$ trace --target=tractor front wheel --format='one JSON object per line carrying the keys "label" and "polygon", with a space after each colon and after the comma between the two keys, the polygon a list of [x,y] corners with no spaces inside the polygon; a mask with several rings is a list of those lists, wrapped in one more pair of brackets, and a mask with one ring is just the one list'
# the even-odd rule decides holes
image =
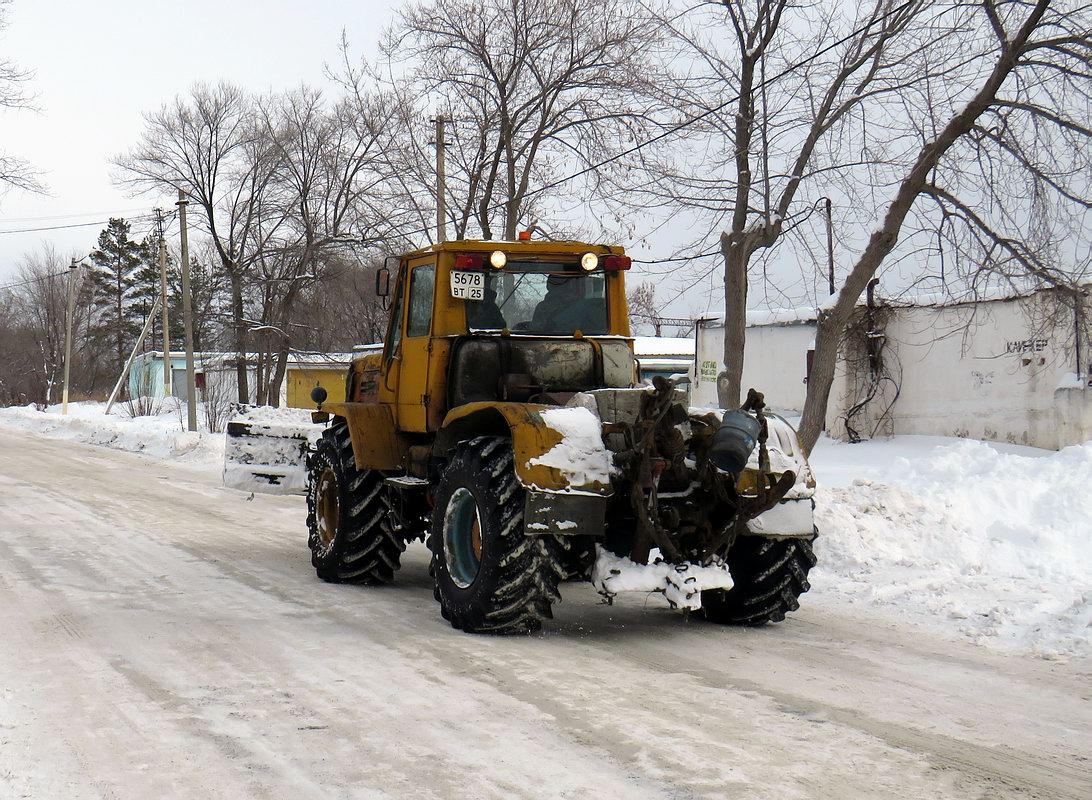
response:
{"label": "tractor front wheel", "polygon": [[524,491],[515,474],[512,447],[507,438],[481,437],[460,444],[444,471],[436,491],[429,542],[432,554],[431,571],[435,580],[435,595],[444,618],[454,627],[468,632],[519,633],[538,630],[543,619],[552,618],[552,604],[560,600],[556,586],[565,573],[558,560],[556,541],[548,537],[528,537],[524,530]]}
{"label": "tractor front wheel", "polygon": [[382,475],[374,470],[357,470],[347,425],[339,420],[326,430],[310,456],[307,494],[309,542],[313,564],[319,577],[332,583],[381,584],[390,582],[400,565],[400,557],[406,546],[405,540],[393,528],[389,517]]}

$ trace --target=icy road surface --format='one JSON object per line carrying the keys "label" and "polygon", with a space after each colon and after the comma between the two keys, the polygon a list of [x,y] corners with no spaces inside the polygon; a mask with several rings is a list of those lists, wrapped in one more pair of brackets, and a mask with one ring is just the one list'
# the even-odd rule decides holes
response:
{"label": "icy road surface", "polygon": [[214,470],[0,430],[0,798],[691,798],[1087,798],[1092,795],[1088,661],[1051,662],[939,639],[813,593],[788,623],[757,630],[720,628],[682,619],[655,599],[624,597],[604,608],[587,585],[565,584],[556,619],[540,637],[499,639],[458,634],[442,622],[432,597],[424,547],[412,544],[395,585],[378,589],[325,586],[315,578],[306,557],[301,499],[244,496],[220,487]]}

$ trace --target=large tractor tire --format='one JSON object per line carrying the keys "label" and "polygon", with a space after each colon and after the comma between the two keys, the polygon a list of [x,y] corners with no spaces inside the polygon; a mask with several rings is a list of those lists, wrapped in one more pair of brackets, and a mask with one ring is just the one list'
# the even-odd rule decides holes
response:
{"label": "large tractor tire", "polygon": [[563,580],[570,581],[586,580],[590,578],[596,559],[596,539],[586,535],[559,537],[556,543],[559,562],[564,573]]}
{"label": "large tractor tire", "polygon": [[770,539],[753,536],[741,536],[734,543],[726,558],[734,584],[731,590],[708,590],[702,592],[701,600],[705,618],[716,623],[758,626],[783,620],[786,614],[799,608],[798,597],[810,589],[807,577],[816,560],[810,541],[806,539]]}
{"label": "large tractor tire", "polygon": [[308,509],[307,521],[312,562],[319,577],[328,582],[377,585],[390,582],[400,566],[400,557],[406,546],[405,540],[391,528],[381,473],[369,470],[358,470],[355,465],[350,436],[345,422],[335,422],[323,435],[309,459],[307,503]]}
{"label": "large tractor tire", "polygon": [[442,475],[435,496],[429,544],[432,555],[431,569],[435,582],[435,595],[444,618],[455,628],[474,633],[520,633],[538,630],[543,619],[552,618],[552,604],[560,600],[556,586],[566,573],[558,561],[557,542],[551,537],[528,537],[524,531],[524,491],[515,475],[511,443],[504,437],[481,437],[460,444]]}

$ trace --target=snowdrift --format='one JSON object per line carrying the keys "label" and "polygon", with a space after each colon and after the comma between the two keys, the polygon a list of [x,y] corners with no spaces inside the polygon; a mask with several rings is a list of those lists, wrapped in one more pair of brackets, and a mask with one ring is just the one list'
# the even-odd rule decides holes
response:
{"label": "snowdrift", "polygon": [[161,459],[179,459],[188,462],[220,466],[223,458],[224,436],[203,431],[191,432],[185,430],[185,406],[181,412],[173,405],[167,405],[155,415],[130,417],[124,404],[115,405],[110,415],[105,414],[105,403],[97,402],[69,403],[68,416],[62,415],[60,405],[49,406],[45,412],[37,411],[34,406],[0,408],[0,426],[25,430],[55,438],[64,439],[131,452],[139,452]]}
{"label": "snowdrift", "polygon": [[[1055,452],[930,437],[897,437],[891,441],[852,445],[823,443],[812,461],[821,486],[816,496],[820,537],[815,548],[821,562],[812,575],[813,591],[809,598],[831,596],[879,607],[914,622],[935,625],[980,643],[1028,651],[1047,657],[1089,654],[1092,618],[1092,442]],[[825,472],[834,479],[824,485]]]}

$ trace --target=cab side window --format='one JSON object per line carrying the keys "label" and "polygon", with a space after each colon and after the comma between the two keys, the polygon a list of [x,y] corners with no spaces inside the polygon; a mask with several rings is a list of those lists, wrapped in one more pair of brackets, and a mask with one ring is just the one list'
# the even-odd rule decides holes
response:
{"label": "cab side window", "polygon": [[384,353],[384,360],[389,361],[397,354],[401,340],[402,322],[403,318],[402,309],[404,282],[400,278],[397,282],[392,316]]}
{"label": "cab side window", "polygon": [[430,333],[435,285],[435,265],[428,265],[415,268],[412,273],[408,313],[407,337],[414,337],[425,336]]}

